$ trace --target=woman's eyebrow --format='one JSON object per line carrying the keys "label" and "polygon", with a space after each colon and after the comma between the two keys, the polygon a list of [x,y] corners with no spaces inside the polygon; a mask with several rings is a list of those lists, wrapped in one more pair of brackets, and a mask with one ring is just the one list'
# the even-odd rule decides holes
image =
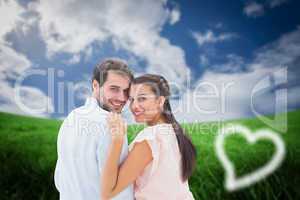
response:
{"label": "woman's eyebrow", "polygon": [[[143,96],[147,96],[148,94],[143,93],[141,94],[135,95],[138,97]],[[133,96],[129,96],[131,98],[135,98]]]}
{"label": "woman's eyebrow", "polygon": [[[143,96],[149,96],[153,94],[142,93],[140,94],[135,95],[138,97]],[[128,96],[132,98],[134,97],[132,96]]]}
{"label": "woman's eyebrow", "polygon": [[137,95],[138,96],[145,96],[150,95],[146,93],[142,93]]}

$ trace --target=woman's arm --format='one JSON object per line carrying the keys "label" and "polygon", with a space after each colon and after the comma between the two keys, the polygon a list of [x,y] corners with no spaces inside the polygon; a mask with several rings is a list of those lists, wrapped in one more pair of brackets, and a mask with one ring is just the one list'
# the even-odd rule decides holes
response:
{"label": "woman's arm", "polygon": [[102,175],[101,194],[102,199],[109,199],[119,193],[129,185],[134,182],[144,169],[153,159],[150,147],[146,141],[140,142],[135,144],[133,148],[129,153],[125,161],[124,161],[119,168],[119,160],[122,149],[123,139],[126,135],[126,127],[125,130],[122,124],[123,122],[120,116],[117,117],[115,113],[114,116],[109,119],[109,126],[111,131],[112,137],[112,142],[109,150],[108,157],[104,166]]}
{"label": "woman's arm", "polygon": [[101,194],[101,199],[106,200],[106,199],[110,199],[110,194],[115,185],[117,180],[118,172],[119,158],[122,150],[122,146],[123,142],[121,138],[120,140],[112,140],[112,142],[109,148],[108,155],[107,159],[102,172]]}

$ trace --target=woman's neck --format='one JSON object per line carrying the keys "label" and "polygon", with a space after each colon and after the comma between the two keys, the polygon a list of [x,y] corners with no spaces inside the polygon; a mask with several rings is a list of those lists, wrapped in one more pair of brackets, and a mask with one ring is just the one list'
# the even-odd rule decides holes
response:
{"label": "woman's neck", "polygon": [[151,121],[152,122],[147,122],[148,127],[149,126],[153,126],[158,124],[167,123],[167,121],[164,116],[159,116],[158,118]]}

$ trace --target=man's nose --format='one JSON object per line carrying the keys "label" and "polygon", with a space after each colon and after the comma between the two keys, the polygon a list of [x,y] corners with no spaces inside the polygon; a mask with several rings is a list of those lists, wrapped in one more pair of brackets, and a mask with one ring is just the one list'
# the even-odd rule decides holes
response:
{"label": "man's nose", "polygon": [[118,100],[124,102],[126,102],[128,99],[127,95],[123,92],[120,92],[118,96]]}

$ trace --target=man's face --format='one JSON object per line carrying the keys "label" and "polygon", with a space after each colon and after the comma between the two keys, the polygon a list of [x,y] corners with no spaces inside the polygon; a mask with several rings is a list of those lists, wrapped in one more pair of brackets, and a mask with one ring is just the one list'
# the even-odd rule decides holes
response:
{"label": "man's face", "polygon": [[[129,78],[126,76],[113,71],[109,71],[105,83],[99,89],[99,83],[97,88],[94,87],[94,91],[98,94],[98,99],[103,106],[107,108],[111,111],[120,113],[122,110],[128,99],[128,95],[130,82]],[[98,93],[97,91],[98,88]]]}

